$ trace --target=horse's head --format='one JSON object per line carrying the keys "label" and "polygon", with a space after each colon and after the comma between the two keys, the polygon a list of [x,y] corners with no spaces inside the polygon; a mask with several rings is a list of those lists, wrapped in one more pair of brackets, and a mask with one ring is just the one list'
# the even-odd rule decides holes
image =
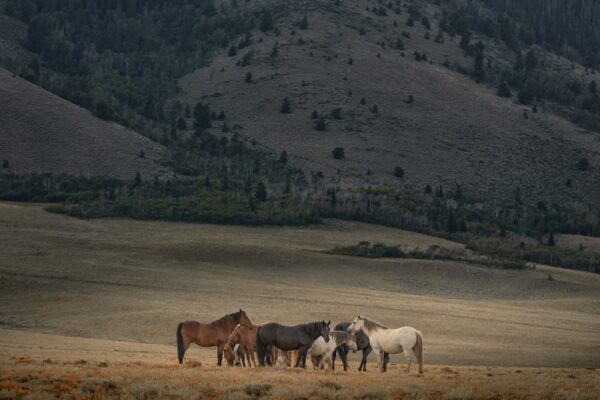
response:
{"label": "horse's head", "polygon": [[325,342],[329,342],[330,338],[330,325],[331,321],[327,322],[323,321],[319,323],[317,323],[320,334],[323,338],[324,338]]}
{"label": "horse's head", "polygon": [[352,351],[354,354],[357,350],[357,346],[355,334],[354,332],[350,332],[349,335],[348,339],[346,343],[348,346]]}
{"label": "horse's head", "polygon": [[228,366],[233,366],[235,361],[235,355],[233,350],[229,344],[228,343],[225,347],[223,352]]}
{"label": "horse's head", "polygon": [[253,325],[251,321],[247,315],[246,312],[241,309],[238,311],[239,317],[238,323],[243,326],[248,327],[252,327]]}
{"label": "horse's head", "polygon": [[352,321],[352,322],[348,328],[348,331],[354,333],[363,330],[365,318],[363,316],[359,315]]}

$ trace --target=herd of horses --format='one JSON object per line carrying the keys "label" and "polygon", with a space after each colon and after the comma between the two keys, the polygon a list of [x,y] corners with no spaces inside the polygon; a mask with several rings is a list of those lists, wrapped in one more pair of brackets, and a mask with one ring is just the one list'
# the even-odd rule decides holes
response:
{"label": "herd of horses", "polygon": [[306,359],[309,354],[314,368],[321,370],[326,362],[331,370],[335,369],[336,352],[339,356],[345,372],[348,367],[347,357],[350,351],[354,352],[362,350],[363,354],[358,371],[366,371],[367,358],[372,351],[376,355],[379,371],[386,372],[390,354],[404,353],[407,359],[406,372],[410,372],[410,366],[413,361],[418,363],[419,373],[423,373],[423,340],[421,332],[411,327],[403,327],[392,329],[360,315],[351,322],[342,322],[336,325],[334,331],[330,329],[331,322],[314,322],[292,326],[288,326],[273,322],[261,324],[253,324],[245,312],[240,310],[207,324],[194,321],[186,321],[178,324],[176,333],[179,364],[183,363],[185,352],[192,343],[205,347],[217,347],[217,364],[221,367],[223,354],[229,366],[238,365],[260,367],[281,365],[306,368]]}

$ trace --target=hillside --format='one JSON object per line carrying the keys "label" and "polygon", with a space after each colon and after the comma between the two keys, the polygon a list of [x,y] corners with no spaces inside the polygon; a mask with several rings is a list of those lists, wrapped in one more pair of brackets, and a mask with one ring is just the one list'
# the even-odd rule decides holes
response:
{"label": "hillside", "polygon": [[[385,17],[364,8],[379,7],[375,2],[344,1],[340,6],[320,1],[294,8],[277,20],[275,31],[265,33],[255,30],[251,45],[237,51],[233,57],[225,48],[206,66],[180,80],[184,101],[191,105],[201,100],[217,110],[223,109],[242,134],[277,152],[287,151],[292,162],[309,171],[324,173],[328,184],[351,185],[407,185],[422,189],[426,184],[450,187],[460,184],[474,197],[486,200],[510,200],[518,189],[528,203],[540,201],[586,208],[600,202],[600,135],[581,128],[558,116],[552,103],[540,102],[535,109],[496,95],[495,89],[482,84],[448,66],[460,65],[469,70],[474,60],[459,49],[460,36],[444,39],[444,44],[434,41],[442,10],[434,5],[423,6],[421,13],[427,16],[432,27],[429,32],[418,20],[410,27],[406,3],[397,16],[388,5]],[[548,69],[565,79],[583,75],[584,85],[592,80],[579,65],[572,73],[569,61],[538,48],[536,54]],[[514,55],[503,43],[475,34],[470,42],[484,41],[490,65],[513,63]],[[324,116],[327,126],[325,131],[314,130],[313,110]],[[345,160],[334,160],[331,151],[337,146],[345,149]],[[575,165],[585,157],[591,166],[588,171],[579,171]],[[291,114],[280,113],[284,96],[290,100]],[[393,175],[395,166],[401,166],[406,174],[401,180]],[[298,23],[306,14],[308,22],[307,30],[300,29]],[[425,53],[428,61],[416,61],[413,52]],[[331,114],[335,108],[341,108],[341,118]],[[405,49],[393,48],[399,38]],[[245,80],[247,73],[251,73],[251,83]],[[415,103],[406,103],[412,94]]]}
{"label": "hillside", "polygon": [[23,79],[16,77],[5,69],[0,69],[0,159],[8,161],[9,168],[3,168],[16,173],[34,172],[94,176],[110,176],[133,179],[138,171],[144,178],[151,178],[157,175],[170,174],[169,169],[161,165],[161,159],[165,157],[165,149],[160,145],[132,131],[126,129],[114,123],[101,120],[95,117],[88,111],[54,95]]}

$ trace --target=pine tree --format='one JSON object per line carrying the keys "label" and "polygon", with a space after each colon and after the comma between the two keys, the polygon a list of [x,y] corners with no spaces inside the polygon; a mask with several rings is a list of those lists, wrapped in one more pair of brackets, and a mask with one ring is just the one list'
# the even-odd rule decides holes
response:
{"label": "pine tree", "polygon": [[267,192],[266,187],[262,181],[260,182],[259,182],[256,189],[255,196],[256,200],[260,202],[265,202],[267,199]]}
{"label": "pine tree", "polygon": [[315,129],[319,131],[325,131],[327,128],[327,123],[323,116],[319,116],[315,123]]}
{"label": "pine tree", "polygon": [[195,126],[200,129],[206,129],[211,127],[211,120],[210,115],[211,115],[209,106],[200,102],[196,104],[194,110],[194,114]]}
{"label": "pine tree", "polygon": [[337,160],[340,160],[345,158],[345,153],[344,148],[340,147],[336,147],[332,152],[333,158]]}
{"label": "pine tree", "polygon": [[506,82],[501,82],[498,87],[497,91],[497,95],[500,97],[503,97],[508,98],[512,96],[512,94],[508,85]]}
{"label": "pine tree", "polygon": [[280,108],[281,113],[287,114],[291,113],[291,104],[289,99],[287,98],[289,97],[284,97],[284,98],[282,101],[281,110]]}
{"label": "pine tree", "polygon": [[280,156],[278,161],[281,163],[286,164],[288,161],[288,156],[286,151],[285,150],[281,152]]}
{"label": "pine tree", "polygon": [[139,172],[140,171],[137,171],[134,179],[134,183],[133,186],[136,187],[140,186],[142,182],[141,176]]}
{"label": "pine tree", "polygon": [[299,28],[302,30],[307,30],[309,25],[307,15],[304,15],[303,19],[301,20],[299,24]]}
{"label": "pine tree", "polygon": [[549,234],[548,242],[548,246],[554,246],[556,245],[554,235],[552,231]]}

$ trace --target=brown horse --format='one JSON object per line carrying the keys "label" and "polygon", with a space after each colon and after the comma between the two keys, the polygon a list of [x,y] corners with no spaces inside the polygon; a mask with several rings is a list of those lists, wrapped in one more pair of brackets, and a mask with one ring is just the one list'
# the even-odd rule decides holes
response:
{"label": "brown horse", "polygon": [[229,366],[234,365],[235,357],[235,352],[234,350],[235,346],[239,344],[242,355],[241,360],[245,367],[244,356],[246,359],[250,368],[252,365],[257,366],[255,357],[256,337],[257,330],[260,325],[256,325],[250,326],[238,324],[229,337],[224,347],[224,354]]}
{"label": "brown horse", "polygon": [[[247,361],[248,367],[252,366],[257,367],[256,358],[256,339],[257,329],[263,325],[261,324],[251,326],[238,324],[229,337],[227,342],[224,347],[224,356],[229,366],[233,366],[236,361],[236,355],[235,348],[237,344],[241,353],[240,363],[245,366]],[[279,349],[273,346],[271,353],[267,358],[267,363],[271,366],[275,366],[279,360]],[[293,351],[291,352],[281,352],[283,359],[282,361],[288,366],[290,366],[297,352]]]}
{"label": "brown horse", "polygon": [[217,346],[217,356],[218,366],[222,365],[222,353],[225,345],[231,333],[238,324],[252,327],[252,323],[245,312],[241,308],[238,312],[226,315],[218,320],[206,324],[195,321],[186,321],[178,324],[176,332],[178,354],[179,364],[183,363],[183,358],[186,351],[191,343],[195,343],[200,346],[205,347]]}

